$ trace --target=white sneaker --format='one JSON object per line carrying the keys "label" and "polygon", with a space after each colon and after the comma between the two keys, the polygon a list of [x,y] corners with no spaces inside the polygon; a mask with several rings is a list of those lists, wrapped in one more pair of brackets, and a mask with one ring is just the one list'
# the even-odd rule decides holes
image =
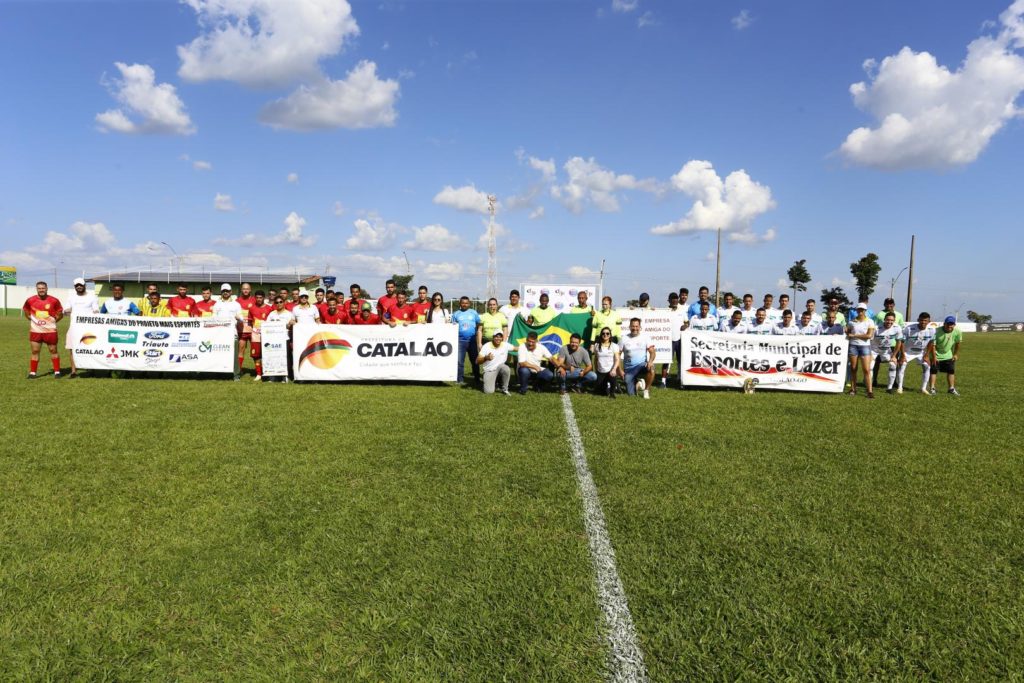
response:
{"label": "white sneaker", "polygon": [[643,398],[645,399],[649,399],[650,397],[649,390],[645,389],[643,391]]}
{"label": "white sneaker", "polygon": [[903,394],[903,387],[898,387],[896,391],[897,394]]}
{"label": "white sneaker", "polygon": [[510,396],[511,395],[508,389],[503,389],[501,392],[502,394],[506,396]]}
{"label": "white sneaker", "polygon": [[260,382],[262,381],[262,377],[260,376],[255,376],[253,379],[254,382]]}

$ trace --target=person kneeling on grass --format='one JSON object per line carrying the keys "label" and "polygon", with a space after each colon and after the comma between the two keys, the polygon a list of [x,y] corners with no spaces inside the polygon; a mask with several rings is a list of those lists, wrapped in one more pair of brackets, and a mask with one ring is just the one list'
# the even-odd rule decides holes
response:
{"label": "person kneeling on grass", "polygon": [[644,399],[650,399],[649,390],[654,377],[654,371],[655,345],[646,334],[641,333],[641,320],[635,317],[629,321],[629,333],[622,338],[621,343],[625,382],[628,395],[635,396],[637,391],[641,391]]}
{"label": "person kneeling on grass", "polygon": [[574,379],[573,390],[579,393],[584,386],[597,382],[597,375],[593,371],[590,355],[586,349],[580,346],[582,340],[580,335],[572,333],[568,343],[562,347],[552,361],[556,367],[556,371],[560,384],[560,394],[564,395],[567,390],[567,382]]}
{"label": "person kneeling on grass", "polygon": [[621,365],[619,346],[612,339],[612,333],[609,327],[603,327],[599,332],[598,340],[592,346],[596,370],[596,392],[608,396],[613,399],[615,398],[616,382],[617,378],[623,376]]}
{"label": "person kneeling on grass", "polygon": [[504,334],[500,329],[493,333],[492,339],[483,345],[478,352],[476,363],[481,366],[482,374],[483,394],[495,394],[496,384],[500,382],[500,392],[505,395],[510,395],[508,390],[511,374],[511,369],[506,363],[511,346],[504,341]]}
{"label": "person kneeling on grass", "polygon": [[551,381],[554,375],[550,370],[542,367],[542,362],[546,360],[551,361],[552,355],[546,347],[538,343],[537,333],[532,331],[527,334],[525,342],[518,347],[518,368],[519,392],[522,396],[527,393],[531,379],[536,378],[542,385]]}

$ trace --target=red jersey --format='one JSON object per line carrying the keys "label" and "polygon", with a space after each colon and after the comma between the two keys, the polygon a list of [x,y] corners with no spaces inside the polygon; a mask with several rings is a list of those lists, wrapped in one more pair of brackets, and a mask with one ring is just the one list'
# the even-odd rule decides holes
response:
{"label": "red jersey", "polygon": [[296,303],[292,301],[289,300],[285,302],[285,306],[286,310],[291,311],[293,310],[296,305]]}
{"label": "red jersey", "polygon": [[176,295],[166,301],[172,317],[199,317],[199,312],[196,306],[195,300],[188,296],[182,297]]}
{"label": "red jersey", "polygon": [[201,300],[196,302],[195,306],[197,313],[197,317],[213,317],[213,308],[217,301],[211,298],[210,300]]}
{"label": "red jersey", "polygon": [[40,334],[53,333],[57,332],[56,316],[63,313],[63,308],[60,302],[56,297],[49,295],[44,299],[35,294],[27,299],[22,309],[30,318],[30,332]]}
{"label": "red jersey", "polygon": [[347,324],[348,316],[342,309],[336,308],[333,314],[329,311],[329,308],[325,306],[321,312],[320,319],[322,324]]}
{"label": "red jersey", "polygon": [[377,302],[377,310],[378,314],[382,319],[385,317],[385,313],[393,306],[397,303],[397,296],[388,296],[386,295],[379,298]]}
{"label": "red jersey", "polygon": [[416,311],[413,305],[407,303],[403,306],[393,305],[388,309],[388,320],[395,321],[399,323],[415,323],[417,319]]}
{"label": "red jersey", "polygon": [[417,322],[425,322],[427,314],[432,305],[432,301],[428,300],[423,302],[416,301],[411,304],[416,314]]}
{"label": "red jersey", "polygon": [[318,310],[320,315],[321,321],[323,321],[325,315],[328,309],[328,305],[326,301],[322,301],[324,302],[314,303]]}
{"label": "red jersey", "polygon": [[266,304],[260,306],[253,304],[248,311],[248,324],[254,331],[259,329],[263,321],[265,321],[270,313],[273,309],[273,306]]}
{"label": "red jersey", "polygon": [[361,315],[355,320],[350,322],[349,324],[367,325],[377,325],[381,324],[381,320],[379,316],[371,313],[369,317],[365,318]]}
{"label": "red jersey", "polygon": [[365,300],[361,299],[355,299],[351,298],[346,299],[341,307],[347,312],[349,309],[350,304],[354,301],[356,302],[360,310]]}
{"label": "red jersey", "polygon": [[251,296],[246,298],[240,295],[236,297],[237,304],[239,304],[243,312],[247,312],[250,308],[256,305],[255,296]]}

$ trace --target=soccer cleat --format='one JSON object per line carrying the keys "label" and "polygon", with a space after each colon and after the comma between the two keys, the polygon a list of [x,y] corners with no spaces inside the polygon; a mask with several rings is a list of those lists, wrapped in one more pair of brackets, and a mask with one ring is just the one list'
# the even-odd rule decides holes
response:
{"label": "soccer cleat", "polygon": [[258,375],[253,378],[253,381],[257,382],[261,382],[263,377]]}
{"label": "soccer cleat", "polygon": [[32,380],[32,379],[36,379],[37,377],[36,373],[31,372],[27,374],[27,379]]}
{"label": "soccer cleat", "polygon": [[502,391],[501,389],[501,393],[506,396],[511,396],[511,394],[509,390],[507,389],[503,389]]}
{"label": "soccer cleat", "polygon": [[900,395],[904,393],[903,387],[898,387],[896,391],[896,393]]}
{"label": "soccer cleat", "polygon": [[650,399],[649,389],[644,389],[643,392],[643,398],[646,399]]}
{"label": "soccer cleat", "polygon": [[53,378],[55,379],[59,379],[61,378],[61,374],[60,372],[56,372],[53,374]]}
{"label": "soccer cleat", "polygon": [[922,389],[921,392],[923,394],[927,396],[927,395],[931,395],[929,391],[926,389]]}
{"label": "soccer cleat", "polygon": [[932,387],[929,391],[929,395],[934,396],[937,394],[937,391],[935,387]]}
{"label": "soccer cleat", "polygon": [[961,395],[958,390],[954,387],[955,388],[950,388],[948,391],[949,394],[956,397],[960,397]]}
{"label": "soccer cleat", "polygon": [[667,388],[667,380],[666,378],[662,378],[660,382],[660,387],[663,388]]}

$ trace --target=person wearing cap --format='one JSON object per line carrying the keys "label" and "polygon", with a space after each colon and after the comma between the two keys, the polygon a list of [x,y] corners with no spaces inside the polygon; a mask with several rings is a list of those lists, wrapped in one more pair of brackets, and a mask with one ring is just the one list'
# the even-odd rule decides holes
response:
{"label": "person wearing cap", "polygon": [[[947,378],[948,394],[955,396],[961,396],[955,385],[955,366],[959,356],[959,352],[962,341],[962,332],[956,325],[956,316],[947,316],[944,320],[943,324],[935,333],[934,346],[938,372],[946,373]],[[936,373],[933,372],[931,379],[931,393],[935,394]]]}
{"label": "person wearing cap", "polygon": [[482,371],[482,378],[483,394],[495,394],[496,385],[500,383],[500,392],[506,396],[510,395],[509,388],[511,369],[506,363],[511,347],[504,339],[504,333],[499,329],[493,333],[492,338],[480,348],[476,361]]}
{"label": "person wearing cap", "polygon": [[369,302],[363,302],[360,307],[360,313],[355,321],[350,322],[350,324],[369,325],[377,325],[382,324],[381,318],[373,309],[373,305]]}
{"label": "person wearing cap", "polygon": [[235,332],[236,360],[233,379],[239,382],[241,364],[237,356],[238,342],[243,323],[241,319],[243,313],[241,306],[232,296],[232,286],[228,283],[223,283],[220,288],[220,297],[213,307],[213,318],[225,321],[234,321]]}
{"label": "person wearing cap", "polygon": [[832,297],[826,302],[826,311],[823,315],[823,317],[829,312],[835,313],[834,319],[835,323],[845,327],[847,322],[846,318],[842,311],[839,310],[839,305],[840,303],[838,298]]}
{"label": "person wearing cap", "polygon": [[904,328],[904,318],[902,314],[895,309],[895,300],[892,298],[886,298],[884,301],[884,309],[878,313],[873,317],[877,327],[881,327],[886,316],[891,313],[894,315],[894,323],[897,327]]}
{"label": "person wearing cap", "polygon": [[539,326],[546,325],[558,315],[554,308],[549,306],[550,296],[546,293],[542,293],[539,298],[539,305],[531,309],[526,321],[528,325],[535,326]]}
{"label": "person wearing cap", "polygon": [[706,286],[701,286],[698,291],[698,300],[690,304],[687,309],[687,320],[700,315],[701,304],[708,303],[708,310],[711,316],[717,319],[717,307],[709,300],[709,288]]}
{"label": "person wearing cap", "polygon": [[642,292],[638,298],[638,303],[637,307],[629,307],[632,308],[638,308],[646,310],[653,310],[650,304],[650,295],[646,292]]}
{"label": "person wearing cap", "polygon": [[292,312],[296,318],[297,324],[310,323],[320,323],[319,309],[309,301],[309,292],[304,289],[299,292],[298,299],[298,304],[293,307]]}
{"label": "person wearing cap", "polygon": [[876,328],[874,322],[867,315],[867,306],[866,302],[859,302],[856,307],[857,317],[848,323],[846,327],[846,335],[849,342],[849,362],[850,396],[856,396],[857,374],[859,367],[862,371],[868,399],[874,399],[872,380],[871,363],[871,341],[875,334]]}
{"label": "person wearing cap", "polygon": [[[77,315],[83,315],[98,314],[100,309],[97,297],[94,293],[86,291],[86,281],[80,277],[73,280],[74,294],[70,296],[64,309],[65,314],[70,318],[72,323]],[[71,370],[68,378],[73,379],[79,377],[73,351],[70,355]],[[70,335],[66,335],[66,349],[73,349],[73,341]]]}

